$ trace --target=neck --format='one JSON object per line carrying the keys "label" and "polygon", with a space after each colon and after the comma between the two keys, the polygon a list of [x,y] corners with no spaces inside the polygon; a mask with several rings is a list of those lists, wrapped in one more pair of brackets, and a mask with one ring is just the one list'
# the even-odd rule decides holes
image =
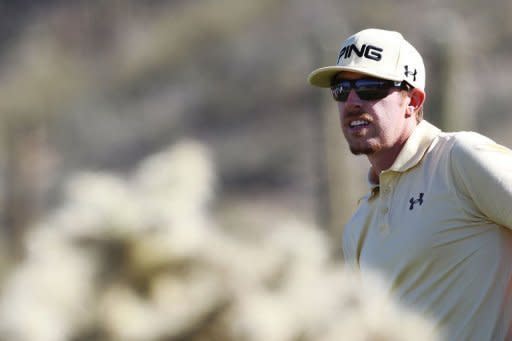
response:
{"label": "neck", "polygon": [[406,121],[406,126],[401,129],[403,133],[390,145],[386,146],[383,146],[383,148],[371,154],[367,155],[368,159],[372,166],[373,172],[378,176],[383,171],[388,169],[392,166],[395,161],[409,138],[413,133],[418,124],[414,117],[409,117],[410,119]]}
{"label": "neck", "polygon": [[405,140],[398,142],[400,143],[395,143],[392,147],[384,149],[375,153],[371,154],[367,156],[369,161],[372,166],[373,171],[378,175],[383,171],[388,169],[392,166],[399,154],[405,144],[407,140]]}

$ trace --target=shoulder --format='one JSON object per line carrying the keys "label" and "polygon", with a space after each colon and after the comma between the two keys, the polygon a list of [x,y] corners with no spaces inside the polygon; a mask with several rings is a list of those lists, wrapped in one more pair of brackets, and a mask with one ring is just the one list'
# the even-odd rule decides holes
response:
{"label": "shoulder", "polygon": [[451,146],[449,152],[449,162],[452,173],[462,178],[471,179],[466,181],[480,181],[482,177],[502,177],[504,172],[510,172],[512,169],[512,151],[508,148],[481,134],[474,132],[461,132],[457,133],[447,133],[445,137],[451,141]]}
{"label": "shoulder", "polygon": [[450,154],[450,159],[454,162],[459,162],[479,159],[480,157],[484,157],[486,154],[498,151],[509,151],[507,148],[500,145],[490,138],[476,132],[468,131],[462,131],[460,132],[456,132],[440,133],[439,138],[440,142],[446,146]]}
{"label": "shoulder", "polygon": [[453,145],[454,148],[460,148],[464,149],[473,147],[480,144],[484,144],[495,143],[493,140],[479,133],[471,131],[462,131],[458,132],[443,132],[439,135],[439,139],[448,142]]}

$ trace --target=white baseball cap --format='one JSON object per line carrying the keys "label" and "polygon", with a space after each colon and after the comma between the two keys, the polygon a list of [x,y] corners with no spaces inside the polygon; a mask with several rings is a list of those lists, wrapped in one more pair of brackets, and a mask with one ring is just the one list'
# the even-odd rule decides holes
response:
{"label": "white baseball cap", "polygon": [[331,87],[331,83],[334,76],[341,71],[352,71],[379,78],[397,81],[405,81],[413,87],[424,90],[425,84],[425,69],[422,57],[414,47],[398,32],[379,29],[370,28],[361,31],[351,36],[343,43],[337,59],[337,64],[333,66],[323,67],[315,70],[309,75],[308,80],[311,85],[328,88]]}

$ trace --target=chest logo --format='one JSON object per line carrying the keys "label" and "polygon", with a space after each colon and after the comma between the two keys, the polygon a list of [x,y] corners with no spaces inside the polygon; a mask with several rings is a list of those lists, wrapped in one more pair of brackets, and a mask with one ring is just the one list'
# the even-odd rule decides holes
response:
{"label": "chest logo", "polygon": [[419,204],[420,206],[423,204],[423,200],[424,194],[422,191],[420,194],[419,192],[419,197],[417,198],[411,197],[409,201],[410,204],[409,209],[409,210],[413,210],[416,204]]}

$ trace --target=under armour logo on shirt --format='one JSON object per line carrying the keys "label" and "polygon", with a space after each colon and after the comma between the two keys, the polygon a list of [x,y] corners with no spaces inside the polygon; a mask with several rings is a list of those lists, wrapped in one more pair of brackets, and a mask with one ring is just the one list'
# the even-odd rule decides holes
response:
{"label": "under armour logo on shirt", "polygon": [[423,199],[424,193],[419,193],[419,197],[416,199],[413,197],[410,198],[409,203],[410,203],[409,210],[413,210],[415,205],[418,204],[421,206],[423,203]]}
{"label": "under armour logo on shirt", "polygon": [[416,81],[417,70],[415,68],[414,71],[409,71],[408,65],[405,65],[404,68],[405,68],[404,75],[407,77],[411,76],[413,77],[413,81]]}

